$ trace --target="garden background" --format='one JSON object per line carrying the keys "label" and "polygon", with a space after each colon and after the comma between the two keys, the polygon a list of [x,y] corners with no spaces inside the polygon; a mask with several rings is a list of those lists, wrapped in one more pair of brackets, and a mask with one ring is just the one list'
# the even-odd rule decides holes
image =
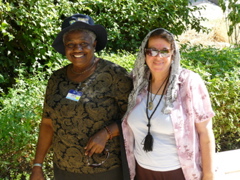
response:
{"label": "garden background", "polygon": [[[238,0],[229,0],[227,5],[224,0],[219,0],[217,7],[221,9],[223,16],[209,20],[203,13],[209,6],[201,6],[197,4],[190,6],[188,0],[97,0],[91,1],[69,0],[0,0],[0,7],[0,136],[0,179],[28,179],[31,169],[39,127],[45,89],[47,80],[53,71],[69,63],[64,57],[56,53],[51,45],[56,35],[60,30],[61,24],[64,18],[75,13],[82,13],[90,15],[96,23],[105,26],[108,32],[108,44],[105,50],[98,54],[98,56],[117,63],[123,66],[130,72],[133,66],[137,51],[142,40],[149,31],[158,27],[163,27],[174,33],[179,41],[182,55],[181,65],[198,73],[205,81],[210,94],[213,107],[216,114],[214,118],[214,132],[216,140],[216,152],[240,148],[240,103],[239,99],[240,89],[240,64],[239,27],[240,19],[239,14],[240,6]],[[44,169],[47,179],[52,179],[51,152],[46,158]],[[215,13],[211,17],[219,17]]]}

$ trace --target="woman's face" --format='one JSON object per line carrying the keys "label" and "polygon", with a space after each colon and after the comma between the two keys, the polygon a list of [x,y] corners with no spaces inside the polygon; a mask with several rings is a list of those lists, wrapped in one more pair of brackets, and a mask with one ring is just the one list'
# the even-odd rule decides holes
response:
{"label": "woman's face", "polygon": [[150,39],[149,37],[148,45],[147,49],[160,50],[161,52],[165,52],[169,51],[169,57],[164,57],[159,54],[155,56],[150,56],[147,52],[146,55],[146,63],[150,69],[151,73],[160,73],[158,72],[164,73],[168,73],[170,69],[172,59],[172,55],[171,44],[164,39],[163,39],[160,37],[151,37]]}
{"label": "woman's face", "polygon": [[65,48],[65,52],[67,59],[73,63],[73,65],[78,66],[87,66],[92,63],[91,59],[92,60],[94,56],[95,46],[96,48],[96,43],[88,33],[84,32],[76,31],[72,31],[74,32],[70,32],[65,36],[64,41]]}

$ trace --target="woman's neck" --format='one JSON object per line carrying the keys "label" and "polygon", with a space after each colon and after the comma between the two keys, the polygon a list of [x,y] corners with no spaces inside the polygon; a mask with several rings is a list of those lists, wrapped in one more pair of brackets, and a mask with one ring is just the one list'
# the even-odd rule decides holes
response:
{"label": "woman's neck", "polygon": [[96,58],[95,62],[93,62],[93,63],[87,70],[87,72],[85,69],[85,73],[83,70],[83,73],[74,73],[72,69],[72,65],[69,65],[67,71],[67,75],[70,80],[74,82],[81,82],[88,78],[91,74],[93,74],[97,66],[99,59],[100,58]]}
{"label": "woman's neck", "polygon": [[[166,86],[168,81],[167,80],[169,77],[169,71],[168,73],[164,73],[152,74],[151,76],[151,80],[150,78],[151,83],[150,83],[152,90],[151,88],[151,93],[156,94],[157,91],[159,92],[157,94],[164,94],[163,91],[164,87]],[[158,91],[158,90],[161,85],[163,87]]]}
{"label": "woman's neck", "polygon": [[170,69],[168,72],[156,73],[151,73],[151,83],[156,84],[154,83],[159,84],[160,82],[160,84],[164,82],[164,81],[169,75]]}

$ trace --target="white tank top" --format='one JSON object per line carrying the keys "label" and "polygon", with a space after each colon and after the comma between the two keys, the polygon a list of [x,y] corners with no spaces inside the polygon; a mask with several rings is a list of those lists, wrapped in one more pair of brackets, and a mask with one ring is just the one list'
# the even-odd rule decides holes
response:
{"label": "white tank top", "polygon": [[[165,102],[165,96],[163,97],[161,102],[151,119],[151,126],[150,131],[152,135],[154,140],[153,145],[153,151],[145,152],[143,149],[143,143],[144,139],[147,135],[148,129],[147,125],[148,121],[146,113],[147,95],[141,103],[137,105],[129,115],[128,118],[128,123],[132,130],[134,135],[135,141],[134,155],[138,163],[141,167],[155,171],[168,171],[177,169],[181,167],[178,157],[177,152],[172,123],[170,116],[162,113],[161,111]],[[148,110],[149,112],[149,118],[160,99],[161,95],[157,95],[154,100],[154,104],[155,106],[152,111]],[[154,94],[151,95],[154,96]]]}

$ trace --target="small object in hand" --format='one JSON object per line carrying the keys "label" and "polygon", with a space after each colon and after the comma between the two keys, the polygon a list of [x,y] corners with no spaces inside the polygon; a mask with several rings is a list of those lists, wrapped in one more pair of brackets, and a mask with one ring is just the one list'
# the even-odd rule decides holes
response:
{"label": "small object in hand", "polygon": [[[98,167],[105,163],[108,158],[110,154],[108,149],[105,148],[102,154],[101,155],[97,154],[95,154],[91,157],[88,156],[87,161],[87,165],[91,167]],[[101,162],[100,163],[92,162],[95,160],[99,160],[100,158]]]}

